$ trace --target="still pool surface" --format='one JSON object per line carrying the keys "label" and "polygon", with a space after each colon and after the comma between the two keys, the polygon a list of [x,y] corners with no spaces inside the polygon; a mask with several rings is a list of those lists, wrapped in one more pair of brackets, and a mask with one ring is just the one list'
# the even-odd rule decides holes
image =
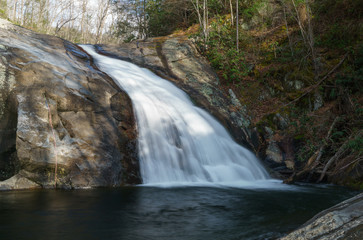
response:
{"label": "still pool surface", "polygon": [[357,193],[345,189],[327,185],[313,186],[304,185],[276,190],[260,189],[254,190],[250,189],[213,187],[176,187],[172,188],[140,187],[134,187],[114,189],[80,190],[67,191],[61,190],[50,190],[7,192],[0,192],[0,239],[63,239],[87,239],[164,240],[196,240],[263,239],[274,239],[294,229],[320,211],[352,196]]}

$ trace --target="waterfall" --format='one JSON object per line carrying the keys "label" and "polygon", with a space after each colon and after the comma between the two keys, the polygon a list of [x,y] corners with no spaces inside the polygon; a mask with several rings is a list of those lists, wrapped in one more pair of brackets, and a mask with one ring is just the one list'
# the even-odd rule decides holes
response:
{"label": "waterfall", "polygon": [[268,174],[251,152],[234,142],[226,130],[207,112],[193,105],[190,99],[184,92],[168,81],[159,77],[147,69],[141,68],[131,63],[104,56],[97,53],[91,45],[80,46],[93,57],[97,66],[111,77],[120,87],[126,91],[132,100],[137,122],[139,138],[138,143],[141,176],[144,184],[169,183],[225,183],[246,182],[268,179]]}

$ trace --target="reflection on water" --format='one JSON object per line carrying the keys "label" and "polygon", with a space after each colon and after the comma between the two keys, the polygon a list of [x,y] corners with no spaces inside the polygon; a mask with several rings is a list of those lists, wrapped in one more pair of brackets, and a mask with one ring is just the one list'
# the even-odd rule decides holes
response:
{"label": "reflection on water", "polygon": [[0,192],[0,239],[112,239],[123,239],[142,240],[147,239],[166,240],[245,239],[273,239],[295,228],[320,211],[354,195],[354,193],[344,189],[331,186],[301,186],[296,190],[274,190],[260,189],[256,190],[228,188],[194,187],[167,188],[139,187],[74,191],[60,191],[44,190],[38,191]]}

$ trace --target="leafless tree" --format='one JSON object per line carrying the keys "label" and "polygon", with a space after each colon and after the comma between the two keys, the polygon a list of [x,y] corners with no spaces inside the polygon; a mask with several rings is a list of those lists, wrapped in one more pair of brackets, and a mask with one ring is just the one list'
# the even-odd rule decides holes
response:
{"label": "leafless tree", "polygon": [[203,4],[201,4],[200,5],[199,0],[191,0],[198,17],[199,23],[203,33],[203,36],[205,43],[208,39],[208,23],[209,19],[208,18],[208,2],[207,0],[203,0]]}
{"label": "leafless tree", "polygon": [[236,0],[236,49],[238,53],[239,49],[239,11],[238,13],[239,8],[238,4],[238,0]]}
{"label": "leafless tree", "polygon": [[[283,4],[284,10],[285,12],[285,8],[296,21],[299,27],[300,33],[305,46],[308,51],[313,63],[315,79],[317,81],[319,77],[320,72],[319,65],[319,61],[316,53],[314,36],[312,23],[311,21],[312,11],[310,7],[310,0],[306,0],[303,2],[298,3],[296,0],[283,0],[279,1]],[[288,27],[287,22],[286,25]]]}
{"label": "leafless tree", "polygon": [[99,8],[97,13],[96,24],[96,43],[100,43],[100,42],[102,39],[102,31],[103,31],[107,15],[109,14],[110,2],[111,1],[98,0],[98,6]]}
{"label": "leafless tree", "polygon": [[233,7],[232,0],[229,0],[230,9],[231,21],[231,25],[233,26],[234,17],[233,14]]}

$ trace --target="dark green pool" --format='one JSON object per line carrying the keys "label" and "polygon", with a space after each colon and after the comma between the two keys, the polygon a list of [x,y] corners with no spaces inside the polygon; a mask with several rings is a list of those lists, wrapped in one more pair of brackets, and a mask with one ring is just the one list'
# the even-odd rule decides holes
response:
{"label": "dark green pool", "polygon": [[150,239],[161,240],[208,240],[249,239],[274,239],[294,229],[320,211],[352,196],[357,193],[345,189],[332,186],[309,186],[305,185],[282,190],[274,190],[262,189],[256,190],[231,188],[195,187],[161,188],[149,187],[136,187],[113,189],[81,190],[68,191],[58,190],[23,191],[15,192],[0,192],[0,239],[48,239],[79,239],[119,239],[142,240]]}

